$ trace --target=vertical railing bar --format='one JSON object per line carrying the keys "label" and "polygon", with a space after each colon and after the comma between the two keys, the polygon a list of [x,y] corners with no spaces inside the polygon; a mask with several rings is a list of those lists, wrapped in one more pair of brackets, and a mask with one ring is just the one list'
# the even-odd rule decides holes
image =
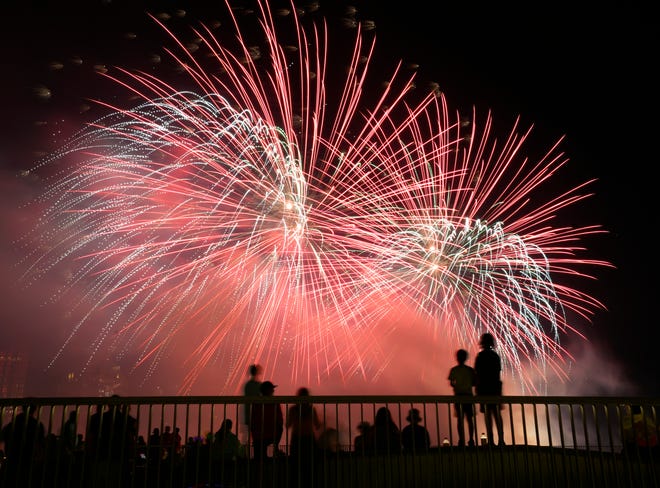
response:
{"label": "vertical railing bar", "polygon": [[121,402],[123,403],[118,403],[115,409],[115,416],[113,424],[113,431],[117,430],[116,427],[118,421],[120,428],[119,451],[118,476],[120,480],[120,485],[124,487],[124,470],[130,470],[130,464],[128,460],[128,449],[126,440],[128,433],[128,419],[129,411],[128,404]]}
{"label": "vertical railing bar", "polygon": [[146,460],[145,475],[144,488],[146,488],[151,482],[150,476],[151,477],[155,476],[154,475],[152,467],[153,459],[152,461],[153,449],[151,443],[151,434],[154,427],[153,411],[154,405],[152,402],[147,402],[147,437]]}
{"label": "vertical railing bar", "polygon": [[576,427],[574,410],[575,404],[569,402],[567,405],[569,416],[569,421],[572,445],[573,447],[572,452],[572,456],[567,450],[568,459],[564,468],[567,484],[570,478],[568,469],[572,464],[572,460],[576,468],[578,467],[579,459],[579,444]]}
{"label": "vertical railing bar", "polygon": [[520,484],[518,465],[516,442],[516,438],[514,425],[515,425],[513,408],[514,404],[511,400],[508,404],[509,416],[509,430],[511,438],[511,447],[508,452],[511,454],[510,457],[511,461],[510,465],[514,474],[516,484]]}
{"label": "vertical railing bar", "polygon": [[[656,408],[652,405],[645,405],[645,411],[648,410],[651,417],[650,419],[655,430],[655,439],[656,444],[652,447],[649,443],[649,450],[648,455],[652,458],[655,456],[657,460],[659,446],[658,441],[660,438],[659,431],[660,427],[658,424],[658,420]],[[659,486],[658,479],[658,475],[657,470],[658,464],[654,462],[649,462],[648,465],[650,470],[651,480],[651,486]]]}
{"label": "vertical railing bar", "polygon": [[[347,416],[348,442],[348,446],[346,447],[348,459],[347,463],[348,465],[348,469],[343,470],[344,478],[349,477],[348,478],[348,483],[349,484],[344,486],[352,487],[354,460],[354,455],[352,451],[353,424],[352,417],[352,402],[349,401],[347,404]],[[345,478],[343,483],[347,482]]]}
{"label": "vertical railing bar", "polygon": [[[445,400],[443,403],[447,413],[447,420],[446,420],[449,431],[449,435],[451,435],[452,417],[452,403]],[[454,486],[457,482],[457,470],[451,468],[451,482]],[[444,448],[444,438],[440,436],[438,438],[438,449],[441,454]],[[445,455],[454,456],[453,449],[453,442],[449,439],[450,446]],[[444,462],[443,465],[444,468]]]}
{"label": "vertical railing bar", "polygon": [[[49,426],[46,441],[46,449],[53,448],[55,449],[55,468],[52,479],[50,481],[56,485],[58,484],[60,473],[60,469],[62,462],[64,450],[62,443],[62,427],[65,423],[67,406],[65,402],[61,406],[60,431],[59,438],[54,431],[54,426]],[[47,459],[44,459],[44,466],[41,485],[46,487],[45,482],[47,475],[45,467]],[[55,405],[51,405],[51,412],[50,417],[53,417]],[[53,435],[54,443],[49,443],[49,434]],[[52,484],[48,486],[53,486]]]}
{"label": "vertical railing bar", "polygon": [[632,413],[630,409],[630,404],[622,406],[621,404],[616,406],[618,413],[618,426],[620,438],[622,439],[622,459],[625,466],[628,479],[628,483],[627,486],[634,486],[633,476],[631,462],[631,454],[630,449],[628,449],[626,445],[625,430],[623,423],[625,414],[622,414],[621,409],[622,407],[628,409],[626,413],[630,415],[631,425],[632,427]]}
{"label": "vertical railing bar", "polygon": [[192,442],[190,444],[188,441],[190,437],[192,437],[190,429],[190,404],[186,402],[184,410],[185,415],[184,416],[185,427],[183,436],[182,440],[183,448],[182,446],[183,454],[182,471],[184,480],[187,484],[187,479],[189,467],[189,459],[192,454],[188,451],[195,448]]}
{"label": "vertical railing bar", "polygon": [[[548,443],[549,447],[548,449],[549,457],[548,461],[550,466],[551,472],[556,473],[556,460],[554,454],[554,447],[553,442],[552,429],[550,419],[550,403],[544,403],[546,414],[546,425],[548,437]],[[554,486],[558,486],[557,484],[558,482],[557,477],[553,476],[552,478]]]}
{"label": "vertical railing bar", "polygon": [[476,400],[477,396],[473,396],[471,399],[473,403],[473,414],[475,447],[474,454],[474,462],[475,466],[474,473],[474,481],[481,486],[482,482],[483,463],[480,459],[481,457],[479,453],[483,450],[482,445],[482,438],[480,432],[482,429],[478,426],[481,418],[480,411],[480,402]]}
{"label": "vertical railing bar", "polygon": [[[522,402],[520,403],[521,419],[522,431],[523,445],[522,450],[524,453],[523,459],[524,471],[524,478],[528,480],[527,483],[530,483],[529,479],[531,474],[529,455],[530,455],[530,451],[528,446],[529,442],[527,431],[526,404]],[[522,483],[521,479],[516,481]]]}
{"label": "vertical railing bar", "polygon": [[[543,450],[540,434],[538,412],[538,405],[532,402],[531,407],[533,415],[533,425],[537,448],[535,451],[537,455],[534,465],[539,467],[538,468],[540,472],[542,453],[542,448]],[[546,477],[541,477],[541,482],[542,486],[545,486]],[[534,472],[533,468],[531,472]]]}
{"label": "vertical railing bar", "polygon": [[[567,457],[567,446],[566,437],[564,431],[564,419],[562,413],[562,404],[558,402],[557,406],[558,424],[561,449],[560,448],[562,465],[562,470],[564,477],[564,483],[562,483],[565,487],[568,482],[566,478],[567,472],[567,466],[568,462]],[[569,413],[572,413],[570,409],[570,404],[568,404],[569,409]],[[569,416],[569,423],[570,421],[570,414]]]}
{"label": "vertical railing bar", "polygon": [[89,477],[93,470],[88,469],[90,462],[94,462],[88,459],[89,453],[89,439],[88,435],[90,428],[92,412],[92,405],[91,403],[87,405],[87,412],[85,424],[84,444],[83,449],[83,460],[82,464],[81,485],[85,485],[85,480]]}
{"label": "vertical railing bar", "polygon": [[341,443],[339,405],[339,404],[336,400],[334,403],[335,410],[337,443],[335,455],[334,466],[334,483],[337,484],[340,479],[340,457],[342,452]]}
{"label": "vertical railing bar", "polygon": [[135,417],[136,427],[135,449],[134,470],[131,484],[131,488],[136,488],[138,481],[137,482],[138,467],[138,459],[140,459],[139,453],[140,445],[139,441],[140,437],[140,420],[141,418],[140,405],[141,404],[137,403],[133,405],[136,411]]}
{"label": "vertical railing bar", "polygon": [[[207,445],[205,451],[208,451],[207,460],[207,465],[205,468],[209,486],[213,486],[213,458],[215,427],[214,423],[215,403],[211,402],[209,405],[210,412],[209,427],[210,431],[208,435],[203,436],[206,441]],[[202,413],[200,410],[200,423],[201,421]]]}
{"label": "vertical railing bar", "polygon": [[[638,445],[634,428],[634,415],[631,410],[631,417],[633,428],[633,438],[635,443],[633,451],[636,459],[635,460],[636,462],[631,465],[631,468],[636,469],[639,478],[636,484],[638,486],[646,487],[645,477],[643,474],[641,466],[642,466],[642,461],[641,446]],[[642,422],[644,422],[643,413],[642,414]]]}
{"label": "vertical railing bar", "polygon": [[605,471],[604,452],[603,454],[604,447],[602,443],[601,428],[601,421],[598,406],[594,401],[591,405],[592,413],[596,427],[596,433],[595,431],[596,441],[596,446],[598,453],[598,461],[600,465],[600,470],[603,475],[606,475]]}
{"label": "vertical railing bar", "polygon": [[613,422],[617,419],[621,420],[621,412],[618,404],[615,408],[616,416],[615,420],[612,419],[610,413],[610,405],[606,404],[602,404],[606,418],[606,420],[609,444],[612,455],[610,457],[610,464],[614,472],[614,476],[616,480],[616,485],[620,487],[620,482],[621,480],[619,471],[617,468],[617,460],[615,456],[615,449],[614,436],[612,426]]}
{"label": "vertical railing bar", "polygon": [[[436,439],[440,439],[440,411],[439,402],[435,399],[434,404],[435,421]],[[439,456],[440,451],[438,448],[438,455],[435,456],[433,460],[434,478],[439,478],[440,477]]]}
{"label": "vertical railing bar", "polygon": [[[654,457],[654,452],[651,440],[651,432],[649,432],[649,426],[652,424],[657,431],[657,426],[655,420],[649,415],[650,405],[644,403],[640,405],[642,416],[641,420],[643,425],[645,446],[637,445],[637,450],[639,453],[640,478],[642,479],[642,486],[646,486],[647,476],[641,471],[641,467],[645,465],[649,466],[648,473],[649,477],[648,481],[650,486],[654,487],[658,486],[655,479],[655,472],[653,459]],[[656,445],[657,443],[657,436],[656,438]]]}
{"label": "vertical railing bar", "polygon": [[176,446],[176,431],[178,423],[178,404],[173,404],[172,406],[173,412],[171,426],[171,436],[169,442],[170,445],[166,447],[168,447],[169,451],[168,457],[170,465],[170,479],[174,481],[178,461],[177,457]]}
{"label": "vertical railing bar", "polygon": [[[595,467],[592,452],[587,417],[587,411],[584,407],[584,403],[579,403],[577,405],[582,416],[582,423],[584,435],[585,450],[585,454],[587,462],[587,479],[594,480]],[[593,423],[597,432],[599,428],[599,425],[595,416],[593,416]]]}

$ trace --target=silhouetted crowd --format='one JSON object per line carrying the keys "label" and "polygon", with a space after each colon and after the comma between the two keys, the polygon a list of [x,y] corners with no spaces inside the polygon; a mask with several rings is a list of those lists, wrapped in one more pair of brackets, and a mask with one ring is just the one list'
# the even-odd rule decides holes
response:
{"label": "silhouetted crowd", "polygon": [[[232,418],[224,418],[218,430],[203,437],[190,437],[183,441],[179,427],[168,425],[153,428],[146,441],[139,433],[138,422],[118,396],[98,404],[85,423],[85,434],[78,432],[78,409],[71,411],[61,427],[60,435],[47,434],[36,404],[26,403],[0,432],[4,453],[0,453],[0,487],[60,486],[64,487],[179,486],[276,486],[274,466],[281,464],[286,466],[284,478],[281,469],[278,477],[294,487],[314,487],[322,470],[317,463],[347,455],[354,456],[422,455],[431,451],[431,438],[418,408],[409,408],[404,427],[400,429],[386,405],[375,410],[373,423],[363,418],[357,425],[357,433],[348,451],[342,449],[337,429],[327,425],[314,404],[308,388],[302,387],[297,390],[298,400],[285,411],[274,395],[277,385],[270,381],[260,381],[261,367],[253,363],[248,370],[249,378],[245,385],[241,424],[248,441],[241,443]],[[484,415],[486,430],[481,441],[492,446],[504,446],[501,404],[497,397],[502,395],[501,366],[492,334],[486,333],[480,339],[481,350],[476,356],[474,368],[467,365],[468,353],[463,348],[456,352],[456,365],[450,369],[448,379],[456,398],[454,408],[457,424],[458,446],[469,448],[476,445],[476,404]],[[654,418],[633,404],[621,419],[627,449],[652,447],[657,450],[658,440]],[[286,431],[287,446],[281,444]],[[475,394],[480,397],[482,404],[475,401]],[[446,439],[438,448],[450,443]]]}

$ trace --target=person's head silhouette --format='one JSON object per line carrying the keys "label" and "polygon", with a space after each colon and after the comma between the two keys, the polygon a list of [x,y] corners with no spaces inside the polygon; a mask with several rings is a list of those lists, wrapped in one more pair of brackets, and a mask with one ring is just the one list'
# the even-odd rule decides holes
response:
{"label": "person's head silhouette", "polygon": [[264,381],[260,386],[260,391],[263,396],[272,396],[277,385],[274,385],[272,382],[268,381]]}
{"label": "person's head silhouette", "polygon": [[481,336],[479,344],[483,348],[493,348],[495,343],[495,341],[493,335],[489,333],[485,333]]}

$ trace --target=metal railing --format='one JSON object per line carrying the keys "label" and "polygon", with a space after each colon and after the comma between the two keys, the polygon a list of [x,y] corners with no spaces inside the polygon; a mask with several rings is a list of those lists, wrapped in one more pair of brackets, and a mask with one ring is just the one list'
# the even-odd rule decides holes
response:
{"label": "metal railing", "polygon": [[[306,399],[289,396],[250,399],[261,414],[261,425],[273,425],[273,404],[279,404],[283,424],[278,442],[268,446],[265,457],[255,456],[255,444],[259,442],[244,422],[245,397],[145,397],[0,399],[3,450],[0,487],[74,487],[361,487],[524,486],[554,487],[575,486],[660,486],[657,413],[660,399],[624,397],[541,397],[511,396],[496,398],[473,398],[475,413],[474,446],[460,440],[453,396],[310,396],[321,422],[313,443],[292,451],[295,442],[287,423],[297,423],[288,410]],[[379,410],[386,407],[399,434],[406,425],[409,411],[417,408],[431,444],[408,445],[397,436],[389,437],[373,426]],[[481,402],[499,402],[505,438],[489,443],[483,413],[479,413]],[[372,427],[366,431],[367,447],[355,447],[355,437],[367,423]],[[234,436],[221,436],[220,427],[227,418]]]}

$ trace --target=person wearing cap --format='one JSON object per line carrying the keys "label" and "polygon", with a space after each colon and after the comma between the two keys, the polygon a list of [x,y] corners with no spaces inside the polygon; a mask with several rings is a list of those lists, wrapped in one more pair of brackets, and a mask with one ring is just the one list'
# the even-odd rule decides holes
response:
{"label": "person wearing cap", "polygon": [[[273,445],[274,456],[278,451],[278,446],[283,433],[284,421],[282,408],[279,403],[261,402],[255,402],[252,406],[252,411],[250,417],[250,429],[253,441],[254,449],[254,456],[255,460],[261,460],[267,457],[268,446]],[[277,386],[270,381],[263,381],[260,386],[260,392],[262,397],[272,397]]]}
{"label": "person wearing cap", "polygon": [[420,424],[422,420],[419,410],[416,408],[411,408],[405,420],[410,423],[404,427],[401,434],[402,443],[404,452],[410,454],[423,453],[428,452],[430,445],[430,436],[428,431],[424,426]]}
{"label": "person wearing cap", "polygon": [[[482,350],[476,356],[474,369],[476,373],[476,394],[480,396],[502,396],[502,382],[500,378],[501,366],[500,355],[494,350],[495,342],[493,335],[489,333],[485,333],[481,336],[479,344]],[[480,410],[484,414],[486,427],[487,440],[489,444],[494,445],[493,430],[493,423],[495,424],[498,434],[498,445],[504,445],[504,441],[503,424],[501,412],[501,404],[497,403],[481,403]]]}

